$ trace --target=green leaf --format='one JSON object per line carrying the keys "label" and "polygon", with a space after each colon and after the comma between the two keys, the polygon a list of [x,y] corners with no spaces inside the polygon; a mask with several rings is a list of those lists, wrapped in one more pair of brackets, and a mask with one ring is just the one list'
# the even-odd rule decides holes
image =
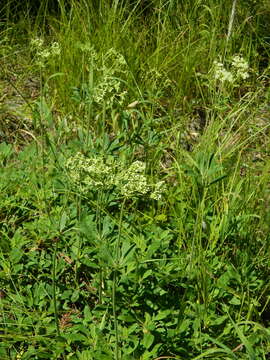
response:
{"label": "green leaf", "polygon": [[244,334],[239,326],[233,321],[231,317],[230,318],[232,323],[241,341],[244,345],[246,348],[247,352],[249,356],[249,360],[256,360],[257,358],[252,346],[252,345],[248,340],[246,336]]}
{"label": "green leaf", "polygon": [[83,314],[84,312],[84,318],[86,321],[90,321],[93,320],[93,316],[88,305],[87,304],[84,308]]}
{"label": "green leaf", "polygon": [[74,333],[70,333],[68,334],[64,334],[63,337],[70,343],[76,342],[79,341],[79,342],[87,340],[86,336],[82,335],[83,334]]}
{"label": "green leaf", "polygon": [[62,232],[66,226],[67,219],[67,215],[65,211],[64,211],[61,216],[60,223],[60,233],[62,233]]}
{"label": "green leaf", "polygon": [[153,270],[151,269],[149,269],[145,272],[144,273],[141,279],[142,280],[152,275],[153,275]]}
{"label": "green leaf", "polygon": [[21,259],[24,253],[23,250],[16,248],[15,248],[11,250],[10,255],[10,259],[13,264],[14,264],[18,263]]}
{"label": "green leaf", "polygon": [[230,304],[235,305],[241,305],[241,302],[239,298],[238,300],[238,298],[234,296],[229,302]]}
{"label": "green leaf", "polygon": [[171,312],[171,310],[167,309],[169,310],[159,311],[158,313],[153,319],[154,321],[161,320],[167,317]]}
{"label": "green leaf", "polygon": [[208,186],[210,186],[218,182],[227,177],[226,173],[225,175],[223,175],[217,178],[209,183]]}
{"label": "green leaf", "polygon": [[92,356],[92,351],[90,350],[85,350],[81,352],[77,352],[76,354],[79,360],[89,360],[93,359]]}
{"label": "green leaf", "polygon": [[78,290],[74,290],[73,294],[72,295],[71,300],[72,302],[76,302],[79,298],[80,294],[80,291]]}
{"label": "green leaf", "polygon": [[95,269],[99,269],[99,265],[89,259],[85,257],[84,257],[80,259],[80,262],[88,267]]}
{"label": "green leaf", "polygon": [[147,349],[149,349],[153,343],[154,341],[154,337],[150,332],[146,332],[144,335],[144,337],[142,341],[142,345]]}

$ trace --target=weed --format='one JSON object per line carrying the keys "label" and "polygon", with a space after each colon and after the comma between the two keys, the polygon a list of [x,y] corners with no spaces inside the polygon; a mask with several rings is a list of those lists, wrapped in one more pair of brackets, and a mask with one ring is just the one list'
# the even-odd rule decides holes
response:
{"label": "weed", "polygon": [[14,17],[11,12],[18,4],[11,0],[1,10],[0,30],[1,35],[0,120],[0,235],[0,359],[132,360],[187,359],[269,359],[269,211],[269,90],[269,66],[264,62],[269,52],[269,42],[263,24],[269,9],[262,1],[228,2],[222,8],[216,0],[176,1],[60,1],[51,8],[49,0],[43,1],[38,9],[30,0]]}

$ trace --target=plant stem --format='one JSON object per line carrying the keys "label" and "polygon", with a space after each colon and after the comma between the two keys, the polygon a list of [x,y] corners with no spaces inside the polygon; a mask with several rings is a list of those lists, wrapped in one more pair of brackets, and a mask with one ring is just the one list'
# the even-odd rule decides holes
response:
{"label": "plant stem", "polygon": [[124,199],[121,205],[119,224],[119,228],[117,240],[116,245],[116,256],[115,267],[113,275],[112,297],[112,306],[113,310],[114,324],[116,340],[115,355],[115,359],[117,360],[121,359],[121,352],[119,357],[119,342],[118,323],[116,311],[116,287],[118,279],[118,275],[117,274],[119,266],[120,252],[120,248],[121,234],[122,226],[123,214],[125,203],[125,199]]}
{"label": "plant stem", "polygon": [[57,245],[57,241],[54,248],[53,259],[53,265],[52,270],[53,270],[52,274],[53,288],[53,299],[54,311],[54,315],[56,327],[57,335],[60,336],[60,332],[58,320],[57,304],[56,297],[56,263]]}
{"label": "plant stem", "polygon": [[232,8],[230,17],[229,21],[227,37],[227,41],[228,41],[230,37],[232,32],[232,28],[235,16],[236,10],[236,6],[237,0],[233,0]]}
{"label": "plant stem", "polygon": [[117,269],[115,269],[113,274],[113,278],[112,297],[112,305],[113,309],[114,325],[116,341],[115,352],[115,359],[118,360],[119,360],[119,339],[118,328],[118,324],[116,310],[116,291],[117,273]]}

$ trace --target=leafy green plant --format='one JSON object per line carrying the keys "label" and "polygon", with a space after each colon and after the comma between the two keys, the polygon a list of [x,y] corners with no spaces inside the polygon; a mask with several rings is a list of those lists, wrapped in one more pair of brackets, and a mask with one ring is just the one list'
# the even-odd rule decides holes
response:
{"label": "leafy green plant", "polygon": [[48,0],[33,9],[31,0],[13,19],[11,12],[16,4],[11,0],[1,10],[0,32],[3,36],[0,84],[1,94],[0,161],[0,357],[4,359],[119,359],[131,360],[162,359],[267,359],[269,355],[269,211],[269,116],[268,66],[261,62],[270,50],[263,22],[267,15],[267,7],[262,1],[228,2],[222,8],[216,0],[176,2],[172,0],[130,1],[61,1],[51,7]]}

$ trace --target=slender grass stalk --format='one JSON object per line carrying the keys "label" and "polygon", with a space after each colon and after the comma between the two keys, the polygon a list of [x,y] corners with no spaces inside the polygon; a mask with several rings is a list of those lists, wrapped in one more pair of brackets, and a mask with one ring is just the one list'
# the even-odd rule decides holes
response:
{"label": "slender grass stalk", "polygon": [[228,42],[231,36],[232,32],[233,25],[236,13],[236,8],[237,0],[233,0],[233,1],[230,17],[228,27],[227,38],[227,42]]}
{"label": "slender grass stalk", "polygon": [[117,270],[115,269],[113,274],[113,278],[112,297],[112,304],[114,321],[115,339],[116,339],[115,348],[115,360],[119,360],[120,359],[119,354],[119,339],[118,326],[118,322],[116,308],[116,296],[117,278],[118,278],[117,274]]}
{"label": "slender grass stalk", "polygon": [[[58,157],[54,149],[54,145],[51,139],[49,132],[47,131],[45,122],[47,113],[42,102],[43,99],[45,102],[45,93],[44,89],[46,84],[43,86],[41,69],[40,71],[40,82],[41,94],[40,111],[38,115],[38,119],[41,132],[41,136],[43,140],[41,144],[41,155],[43,167],[42,176],[41,178],[43,182],[43,189],[45,208],[48,218],[51,224],[53,224],[53,221],[49,207],[48,200],[46,196],[45,186],[46,182],[45,173],[46,175],[46,143],[52,151],[55,160],[59,166]],[[57,299],[56,288],[57,290],[57,283],[56,279],[57,271],[57,261],[58,243],[59,239],[56,238],[53,248],[52,261],[52,291],[54,314],[54,318],[56,330],[57,335],[60,336],[59,318],[58,314]],[[39,150],[37,145],[37,152]],[[60,232],[64,229],[60,229]]]}
{"label": "slender grass stalk", "polygon": [[[102,216],[101,216],[103,200],[103,191],[99,189],[98,194],[97,204],[96,211],[96,217],[97,229],[99,240],[99,245],[101,245],[102,240],[103,242],[102,231]],[[99,287],[98,291],[99,295],[99,303],[102,304],[103,283],[103,268],[102,264],[99,264]]]}
{"label": "slender grass stalk", "polygon": [[114,322],[115,335],[116,339],[115,354],[115,359],[117,360],[121,359],[121,350],[119,347],[119,335],[118,326],[117,311],[116,306],[117,308],[116,291],[117,289],[118,275],[120,256],[121,237],[122,233],[122,224],[124,211],[125,203],[125,198],[122,202],[120,212],[119,225],[117,239],[115,249],[116,258],[115,259],[115,268],[113,274],[112,298],[112,303]]}
{"label": "slender grass stalk", "polygon": [[57,238],[54,247],[53,257],[52,272],[52,278],[53,296],[53,301],[54,313],[54,317],[57,335],[60,336],[60,332],[58,314],[57,304],[56,289],[56,268],[57,262],[56,260],[57,256],[57,252],[58,246],[57,244],[58,240]]}

